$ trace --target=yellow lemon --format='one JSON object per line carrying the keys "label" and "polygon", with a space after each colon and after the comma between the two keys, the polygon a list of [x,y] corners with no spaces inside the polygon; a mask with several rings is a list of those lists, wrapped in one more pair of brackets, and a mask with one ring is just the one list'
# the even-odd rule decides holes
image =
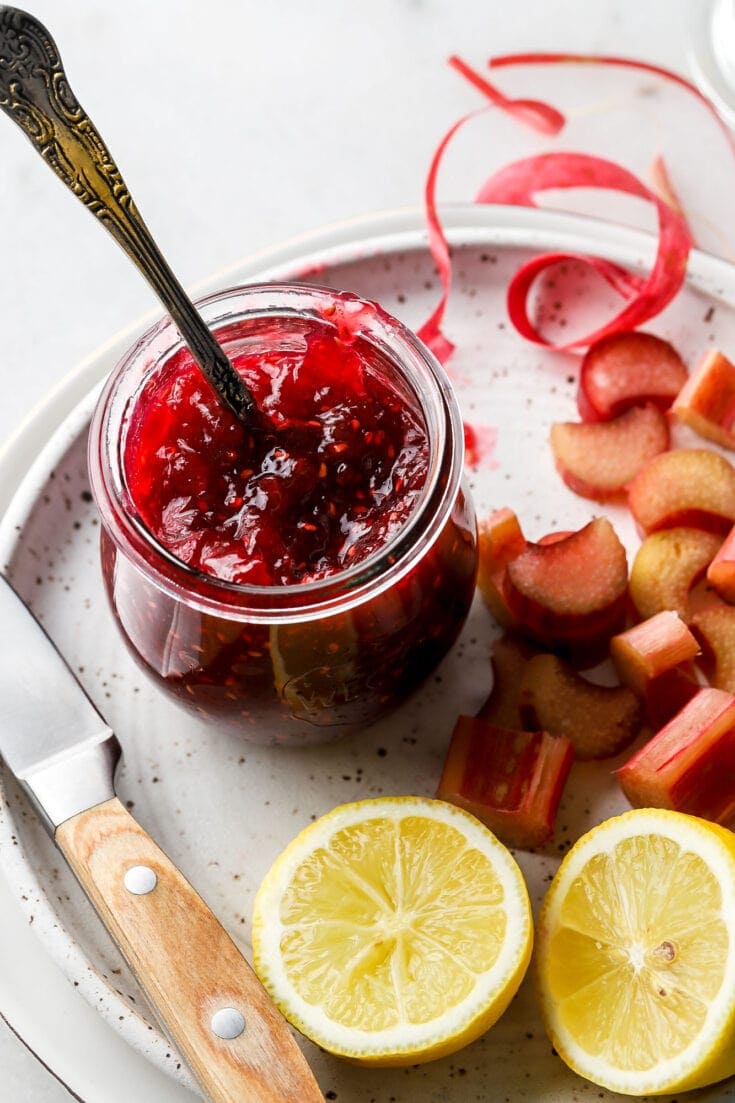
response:
{"label": "yellow lemon", "polygon": [[735,834],[698,818],[666,810],[640,808],[605,822],[581,838],[564,859],[548,891],[537,924],[536,970],[543,1016],[550,1037],[558,1053],[572,1069],[597,1084],[630,1095],[656,1095],[705,1086],[735,1073]]}
{"label": "yellow lemon", "polygon": [[532,918],[523,876],[509,851],[473,816],[445,802],[414,797],[366,800],[340,806],[303,830],[274,863],[258,891],[254,908],[253,943],[255,970],[283,1013],[294,1026],[324,1049],[365,1064],[400,1065],[435,1059],[457,1050],[485,1032],[505,1010],[526,972],[532,948]]}

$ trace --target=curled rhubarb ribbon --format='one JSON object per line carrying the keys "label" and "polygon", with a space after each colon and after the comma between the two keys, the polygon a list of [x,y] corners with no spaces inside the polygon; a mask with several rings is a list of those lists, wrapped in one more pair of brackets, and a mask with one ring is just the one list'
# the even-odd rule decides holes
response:
{"label": "curled rhubarb ribbon", "polygon": [[693,83],[677,73],[664,67],[639,60],[613,55],[537,52],[527,52],[494,56],[488,59],[488,68],[493,69],[522,65],[574,64],[578,65],[593,64],[631,69],[661,78],[675,84],[692,95],[705,107],[719,127],[733,152],[735,153],[735,136],[719,115],[713,104]]}
{"label": "curled rhubarb ribbon", "polygon": [[[544,346],[561,349],[584,347],[603,337],[642,325],[660,312],[674,298],[684,281],[688,256],[693,243],[686,219],[677,201],[662,161],[657,161],[658,185],[666,198],[660,198],[631,172],[611,161],[584,153],[554,152],[525,158],[502,168],[488,179],[476,197],[477,202],[536,206],[536,195],[548,189],[587,187],[617,191],[646,200],[654,205],[658,221],[658,245],[654,264],[648,276],[642,277],[604,258],[578,253],[541,254],[524,264],[510,282],[507,297],[509,316],[516,329],[526,338]],[[595,269],[627,302],[617,315],[596,330],[566,342],[555,342],[543,336],[531,320],[529,302],[534,283],[545,270],[563,261],[581,262]],[[443,333],[441,327],[451,287],[452,269],[450,251],[436,207],[436,185],[440,164],[458,130],[482,111],[464,115],[446,132],[434,154],[425,185],[425,206],[430,249],[442,284],[442,296],[429,319],[420,329],[418,334],[444,364],[455,347]],[[557,109],[538,100],[511,99],[458,58],[452,56],[449,63],[485,95],[493,107],[504,111],[519,121],[546,135],[559,133],[565,119]],[[687,80],[658,67],[627,59],[543,54],[523,54],[490,59],[489,66],[576,61],[615,64],[638,69],[673,80],[711,106]],[[734,151],[735,140],[728,138]]]}
{"label": "curled rhubarb ribbon", "polygon": [[[656,209],[659,231],[656,258],[648,276],[642,279],[620,267],[586,254],[574,253],[553,253],[540,255],[523,264],[511,281],[507,295],[509,317],[519,333],[533,342],[558,349],[584,347],[606,336],[638,327],[659,313],[677,294],[685,277],[687,260],[693,242],[684,217],[656,195],[633,174],[615,163],[587,154],[560,152],[537,155],[515,162],[496,173],[484,184],[476,199],[482,203],[507,203],[534,207],[536,195],[544,190],[583,187],[607,189],[635,196],[651,202]],[[528,305],[531,291],[536,280],[546,269],[566,260],[587,264],[603,275],[628,302],[616,316],[593,332],[566,342],[554,342],[544,337],[531,321]]]}

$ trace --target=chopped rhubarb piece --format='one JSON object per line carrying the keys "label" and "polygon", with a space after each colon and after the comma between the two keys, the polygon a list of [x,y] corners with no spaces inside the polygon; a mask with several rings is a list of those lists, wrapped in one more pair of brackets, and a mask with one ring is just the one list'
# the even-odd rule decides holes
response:
{"label": "chopped rhubarb piece", "polygon": [[657,731],[670,721],[699,691],[701,687],[695,675],[693,664],[686,661],[651,679],[647,684],[644,699],[647,721],[653,731]]}
{"label": "chopped rhubarb piece", "polygon": [[625,550],[607,518],[598,518],[570,536],[551,544],[527,544],[525,551],[508,564],[503,590],[509,607],[518,620],[520,630],[541,645],[592,665],[605,650],[610,636],[621,629],[625,613],[627,586],[627,564]]}
{"label": "chopped rhubarb piece", "polygon": [[735,527],[733,527],[707,569],[707,581],[726,601],[735,602]]}
{"label": "chopped rhubarb piece", "polygon": [[726,459],[713,451],[704,449],[683,449],[664,453],[655,457],[642,469],[629,486],[628,497],[630,509],[642,530],[647,533],[678,526],[690,526],[722,534],[726,534],[735,522],[735,470]]}
{"label": "chopped rhubarb piece", "polygon": [[461,716],[456,723],[437,792],[438,797],[467,809],[490,828],[506,845],[530,849],[543,845],[551,836],[563,788],[574,760],[574,748],[567,739],[552,736],[545,732],[522,732],[505,729],[479,719]]}
{"label": "chopped rhubarb piece", "polygon": [[691,624],[693,632],[702,645],[703,654],[700,663],[710,682],[716,687],[731,693],[735,693],[735,608],[721,602],[694,614]]}
{"label": "chopped rhubarb piece", "polygon": [[689,595],[693,586],[704,574],[720,546],[720,536],[695,528],[677,527],[653,533],[644,540],[635,557],[630,574],[629,591],[632,603],[641,618],[650,618],[665,610],[674,611],[685,623],[689,621]]}
{"label": "chopped rhubarb piece", "polygon": [[651,404],[631,408],[610,421],[595,423],[556,423],[552,425],[550,438],[556,466],[565,483],[578,495],[600,501],[612,500],[623,496],[628,484],[648,461],[669,447],[669,430],[665,415],[655,406]]}
{"label": "chopped rhubarb piece", "polygon": [[618,771],[618,780],[632,806],[669,808],[701,817],[728,827],[735,826],[735,697],[718,689],[702,688],[675,717]]}
{"label": "chopped rhubarb piece", "polygon": [[728,449],[735,449],[735,366],[719,350],[709,350],[702,358],[683,387],[673,406],[673,413],[699,435],[715,442]]}
{"label": "chopped rhubarb piece", "polygon": [[645,697],[647,687],[652,680],[682,663],[691,661],[700,649],[696,639],[675,611],[664,610],[611,639],[610,650],[611,657],[621,681],[641,697]]}
{"label": "chopped rhubarb piece", "polygon": [[537,650],[524,641],[504,634],[493,642],[491,656],[493,679],[492,690],[487,700],[478,713],[478,718],[492,723],[502,728],[522,730],[523,726],[519,710],[519,691],[524,668],[529,659],[537,654]]}
{"label": "chopped rhubarb piece", "polygon": [[478,543],[479,559],[478,586],[485,602],[499,623],[506,627],[512,627],[516,620],[508,609],[503,593],[503,581],[507,564],[523,552],[526,542],[516,515],[510,508],[505,507],[495,511],[479,524]]}
{"label": "chopped rhubarb piece", "polygon": [[698,642],[675,611],[664,610],[613,638],[610,647],[611,657],[621,680],[643,699],[648,722],[655,731],[669,721],[699,689],[691,662],[699,650]]}
{"label": "chopped rhubarb piece", "polygon": [[606,421],[617,416],[633,406],[652,403],[662,410],[668,409],[687,381],[687,370],[681,358],[671,344],[649,333],[629,331],[611,335],[590,346],[581,364],[577,404],[580,415],[585,422]]}
{"label": "chopped rhubarb piece", "polygon": [[522,552],[525,546],[525,538],[516,514],[509,507],[504,507],[495,511],[479,524],[479,534],[483,552],[492,566],[500,562],[505,564]]}
{"label": "chopped rhubarb piece", "polygon": [[543,535],[537,542],[538,544],[543,546],[553,544],[565,539],[573,534],[573,530],[562,530]]}
{"label": "chopped rhubarb piece", "polygon": [[593,759],[606,758],[616,754],[639,734],[643,723],[643,708],[637,697],[629,688],[621,686],[611,687],[592,684],[553,655],[541,654],[527,661],[523,673],[520,688],[519,708],[524,727],[532,730],[541,729],[552,735],[565,737],[572,743],[579,759]]}

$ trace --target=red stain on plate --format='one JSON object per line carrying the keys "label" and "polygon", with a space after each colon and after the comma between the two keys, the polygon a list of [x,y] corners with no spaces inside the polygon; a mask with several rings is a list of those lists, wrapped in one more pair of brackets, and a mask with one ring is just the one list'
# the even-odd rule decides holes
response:
{"label": "red stain on plate", "polygon": [[488,470],[494,470],[498,468],[499,464],[495,456],[495,449],[497,441],[497,429],[490,426],[473,426],[466,422],[464,424],[465,465],[472,468],[484,468]]}

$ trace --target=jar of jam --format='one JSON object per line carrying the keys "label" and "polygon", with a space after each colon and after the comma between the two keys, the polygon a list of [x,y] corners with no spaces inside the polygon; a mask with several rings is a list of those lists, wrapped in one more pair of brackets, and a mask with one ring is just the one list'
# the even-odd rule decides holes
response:
{"label": "jar of jam", "polygon": [[294,744],[317,742],[360,729],[397,705],[427,677],[455,640],[468,613],[474,590],[477,560],[475,518],[462,482],[463,434],[456,401],[441,367],[410,331],[376,305],[350,294],[298,285],[260,285],[220,292],[199,303],[202,315],[251,389],[264,418],[250,430],[225,409],[201,375],[172,322],[165,318],[142,336],[113,372],[97,404],[90,431],[89,460],[92,490],[102,518],[102,566],[106,590],[120,630],[133,655],[160,686],[193,711],[255,742]]}

